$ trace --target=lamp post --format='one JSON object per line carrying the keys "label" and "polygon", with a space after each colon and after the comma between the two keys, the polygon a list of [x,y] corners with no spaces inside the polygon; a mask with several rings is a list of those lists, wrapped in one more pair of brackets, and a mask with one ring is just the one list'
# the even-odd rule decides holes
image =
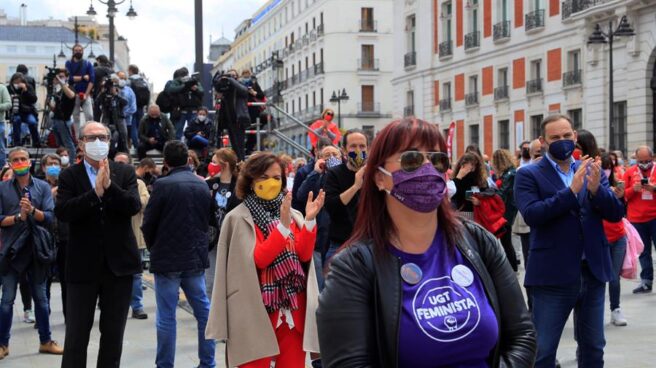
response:
{"label": "lamp post", "polygon": [[[115,30],[114,23],[114,18],[118,12],[118,8],[115,6],[122,4],[127,0],[97,0],[102,4],[107,5],[107,16],[109,20],[109,54],[110,62],[114,64],[114,34]],[[131,20],[135,18],[137,14],[132,5],[132,0],[130,0],[130,7],[126,15]],[[92,16],[98,15],[93,6],[93,0],[91,0],[90,6],[86,13],[87,15]]]}
{"label": "lamp post", "polygon": [[[608,43],[609,57],[609,121],[609,130],[612,131],[612,124],[614,116],[613,78],[613,43],[614,37],[634,36],[635,33],[628,21],[626,16],[622,16],[616,29],[613,31],[613,21],[609,20],[608,30],[605,33],[597,23],[593,32],[589,37],[588,44],[604,44]],[[615,149],[612,139],[612,134],[608,134],[611,139],[609,143],[610,149]]]}
{"label": "lamp post", "polygon": [[349,97],[346,92],[344,88],[341,93],[342,94],[339,94],[339,90],[335,91],[333,91],[332,95],[329,101],[334,104],[337,103],[338,107],[338,128],[342,129],[340,128],[342,127],[341,118],[341,102],[344,101],[348,101],[350,97]]}

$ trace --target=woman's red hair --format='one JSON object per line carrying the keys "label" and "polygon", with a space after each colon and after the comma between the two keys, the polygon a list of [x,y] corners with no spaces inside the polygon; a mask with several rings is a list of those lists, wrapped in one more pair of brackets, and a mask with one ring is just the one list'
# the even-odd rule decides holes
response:
{"label": "woman's red hair", "polygon": [[[360,193],[357,218],[351,238],[344,245],[349,246],[357,242],[372,240],[378,254],[384,254],[391,235],[397,231],[387,211],[386,204],[386,192],[378,189],[375,182],[375,176],[378,171],[378,167],[382,167],[388,158],[399,152],[426,147],[439,147],[440,152],[447,152],[446,143],[437,126],[415,118],[409,117],[389,123],[375,138],[368,152],[367,164]],[[449,245],[453,245],[460,239],[461,225],[454,212],[449,201],[445,199],[438,209],[438,223]]]}

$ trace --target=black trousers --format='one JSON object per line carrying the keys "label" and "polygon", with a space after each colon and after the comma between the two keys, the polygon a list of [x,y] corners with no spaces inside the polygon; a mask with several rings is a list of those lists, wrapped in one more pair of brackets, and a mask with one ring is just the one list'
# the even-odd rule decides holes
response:
{"label": "black trousers", "polygon": [[67,314],[64,353],[61,368],[86,368],[87,352],[90,334],[93,324],[96,305],[100,305],[100,314],[99,329],[101,333],[99,351],[97,363],[97,368],[120,368],[123,340],[132,291],[133,275],[117,277],[113,275],[106,265],[100,281],[89,283],[67,283]]}
{"label": "black trousers", "polygon": [[137,147],[137,151],[138,159],[141,160],[147,156],[147,152],[153,149],[164,152],[163,151],[164,143],[158,143],[160,142],[153,144],[146,142],[140,142]]}
{"label": "black trousers", "polygon": [[231,145],[238,157],[239,161],[243,161],[245,158],[245,131],[246,127],[250,122],[248,118],[244,119],[237,119],[237,125],[230,125],[228,128],[228,133]]}

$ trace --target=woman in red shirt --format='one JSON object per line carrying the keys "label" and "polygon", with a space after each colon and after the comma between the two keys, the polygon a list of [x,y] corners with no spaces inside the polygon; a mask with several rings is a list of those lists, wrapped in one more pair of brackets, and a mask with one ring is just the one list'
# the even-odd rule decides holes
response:
{"label": "woman in red shirt", "polygon": [[334,145],[338,146],[341,138],[341,133],[337,125],[332,122],[334,118],[334,110],[327,108],[322,113],[321,118],[313,123],[309,128],[317,134],[308,133],[309,137],[312,147],[316,147],[317,142],[319,137],[326,137],[330,139]]}
{"label": "woman in red shirt", "polygon": [[317,282],[312,261],[316,235],[316,216],[323,206],[324,194],[321,190],[316,199],[309,195],[306,206],[306,215],[304,220],[299,212],[291,208],[291,191],[284,195],[285,179],[285,168],[281,158],[269,153],[258,153],[247,160],[240,172],[236,190],[237,197],[244,201],[227,215],[222,226],[218,247],[217,264],[211,308],[206,333],[208,337],[227,341],[227,359],[230,367],[269,368],[272,361],[276,360],[276,366],[288,368],[304,368],[307,351],[318,352],[317,348],[312,347],[312,339],[318,345],[314,315],[318,297]]}

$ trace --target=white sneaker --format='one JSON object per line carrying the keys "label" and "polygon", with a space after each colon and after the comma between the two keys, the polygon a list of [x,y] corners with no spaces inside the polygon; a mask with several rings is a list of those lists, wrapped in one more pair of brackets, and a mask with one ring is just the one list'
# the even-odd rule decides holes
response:
{"label": "white sneaker", "polygon": [[617,308],[611,312],[611,323],[616,326],[625,326],[627,325],[627,321],[622,312],[620,308]]}
{"label": "white sneaker", "polygon": [[24,311],[24,315],[23,322],[26,323],[35,323],[35,321],[34,314],[32,310],[26,310],[28,311]]}

